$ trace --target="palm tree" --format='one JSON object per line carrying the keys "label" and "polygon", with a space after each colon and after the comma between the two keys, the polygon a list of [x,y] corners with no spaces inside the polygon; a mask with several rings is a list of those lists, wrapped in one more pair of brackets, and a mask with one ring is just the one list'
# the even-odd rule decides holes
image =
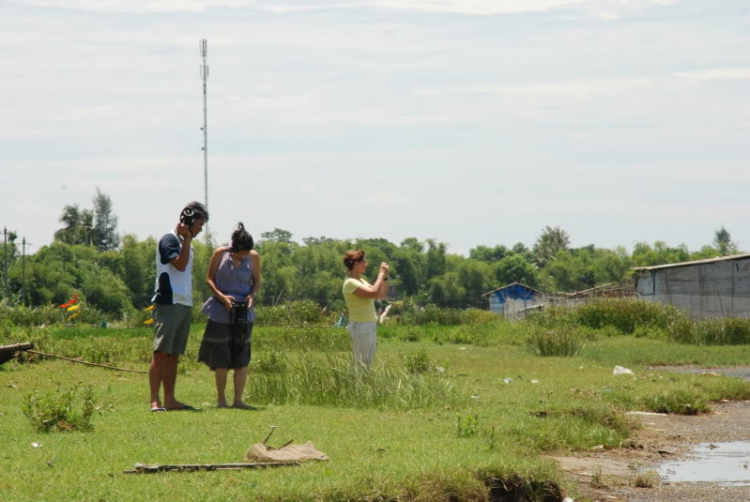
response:
{"label": "palm tree", "polygon": [[94,235],[94,226],[93,224],[94,216],[92,211],[85,209],[81,210],[77,204],[72,205],[66,205],[59,220],[67,226],[55,232],[54,237],[55,240],[69,244],[84,244],[93,245]]}
{"label": "palm tree", "polygon": [[540,265],[553,260],[559,251],[568,249],[570,242],[569,235],[559,226],[554,227],[546,226],[534,246],[534,252],[536,260]]}

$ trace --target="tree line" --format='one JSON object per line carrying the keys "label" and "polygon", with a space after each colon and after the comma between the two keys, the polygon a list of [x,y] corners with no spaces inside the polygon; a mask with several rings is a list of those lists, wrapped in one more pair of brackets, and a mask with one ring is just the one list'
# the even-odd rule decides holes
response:
{"label": "tree line", "polygon": [[[724,226],[715,232],[713,242],[692,253],[684,244],[672,248],[664,242],[636,243],[631,254],[623,247],[607,249],[590,245],[572,249],[568,233],[560,227],[546,226],[531,247],[519,242],[514,245],[477,246],[471,249],[468,256],[448,253],[448,244],[431,239],[408,238],[396,244],[382,238],[356,239],[334,239],[326,237],[306,237],[297,242],[289,231],[278,228],[261,234],[256,247],[261,255],[263,286],[258,302],[264,306],[305,299],[334,310],[344,309],[341,286],[345,271],[340,259],[347,249],[365,248],[370,263],[389,262],[391,266],[391,286],[397,298],[421,305],[428,304],[454,308],[485,307],[484,293],[515,281],[546,292],[577,291],[608,283],[630,282],[630,268],[710,258],[739,252]],[[148,306],[154,289],[156,240],[152,236],[140,241],[134,234],[117,234],[117,219],[108,196],[97,190],[91,210],[72,206],[64,207],[59,221],[65,225],[54,234],[54,242],[22,260],[15,233],[3,247],[3,281],[8,280],[9,303],[36,306],[63,303],[77,291],[89,304],[115,317]],[[217,245],[212,235],[208,234],[202,240],[193,242],[194,258],[193,276],[195,303],[203,302],[210,294],[204,279],[212,252]]]}

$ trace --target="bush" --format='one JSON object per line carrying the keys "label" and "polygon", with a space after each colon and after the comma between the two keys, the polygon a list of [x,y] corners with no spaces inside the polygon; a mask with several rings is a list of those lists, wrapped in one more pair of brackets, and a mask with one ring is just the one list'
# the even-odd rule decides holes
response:
{"label": "bush", "polygon": [[555,356],[572,357],[578,355],[585,346],[585,339],[583,335],[570,328],[562,327],[553,330],[547,329],[539,329],[529,338],[527,343],[533,352],[541,356]]}
{"label": "bush", "polygon": [[[93,429],[91,419],[96,409],[96,405],[93,390],[90,386],[84,388],[77,386],[65,391],[51,392],[41,395],[33,391],[25,396],[22,411],[34,428],[39,432],[62,431],[88,431]],[[76,397],[80,402],[80,410],[75,408]]]}
{"label": "bush", "polygon": [[303,300],[284,303],[277,306],[256,306],[256,324],[262,326],[298,326],[306,324],[318,324],[328,319],[321,314],[321,308],[316,302],[309,300]]}
{"label": "bush", "polygon": [[424,373],[428,371],[434,370],[437,366],[428,355],[425,349],[421,349],[420,351],[408,354],[404,356],[406,370],[410,373],[415,374]]}
{"label": "bush", "polygon": [[459,404],[462,400],[454,386],[437,374],[427,377],[386,366],[380,366],[365,374],[355,371],[350,357],[314,357],[309,353],[303,353],[299,359],[288,361],[288,369],[282,373],[268,373],[254,372],[248,380],[248,392],[258,403],[289,404],[324,406],[369,407],[399,409],[410,409],[434,406],[449,406]]}
{"label": "bush", "polygon": [[421,308],[413,307],[405,310],[400,314],[399,323],[407,325],[424,325],[428,324],[443,325],[454,325],[488,323],[497,322],[502,319],[498,316],[488,311],[473,308],[464,310],[463,309],[443,308],[430,304]]}
{"label": "bush", "polygon": [[60,308],[55,306],[29,307],[20,305],[16,306],[11,306],[4,303],[0,302],[0,324],[21,327],[28,327],[55,324],[63,321],[63,312]]}
{"label": "bush", "polygon": [[670,305],[664,305],[654,302],[629,298],[606,298],[593,300],[576,307],[570,311],[570,318],[574,323],[596,329],[611,326],[626,334],[633,334],[638,326],[648,326],[654,328],[665,328],[671,323],[685,318],[685,314]]}

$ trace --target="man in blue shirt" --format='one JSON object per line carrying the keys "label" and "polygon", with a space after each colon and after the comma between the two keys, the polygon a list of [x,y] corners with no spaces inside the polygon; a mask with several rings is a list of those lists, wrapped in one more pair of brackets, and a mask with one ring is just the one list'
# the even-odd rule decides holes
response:
{"label": "man in blue shirt", "polygon": [[[176,400],[174,393],[179,356],[185,352],[190,327],[192,308],[192,275],[193,255],[190,243],[201,231],[208,218],[208,212],[204,205],[198,202],[191,202],[181,212],[180,221],[173,231],[166,234],[160,239],[156,251],[156,277],[155,294],[152,300],[155,307],[153,312],[154,322],[153,354],[149,370],[149,377],[151,396],[150,401],[151,411],[184,410],[193,408]],[[163,383],[164,390],[164,402],[160,398],[160,389]]]}

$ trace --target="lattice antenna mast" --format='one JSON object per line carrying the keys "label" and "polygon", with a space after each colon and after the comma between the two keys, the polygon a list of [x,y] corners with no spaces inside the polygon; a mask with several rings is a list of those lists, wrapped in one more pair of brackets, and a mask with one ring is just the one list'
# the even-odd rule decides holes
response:
{"label": "lattice antenna mast", "polygon": [[204,202],[207,209],[208,209],[208,165],[207,156],[208,152],[207,143],[207,83],[209,72],[209,68],[207,64],[207,39],[201,39],[199,44],[200,46],[200,52],[202,59],[202,64],[200,70],[203,83],[203,116],[204,120],[203,127],[200,129],[203,131],[204,143],[202,149],[204,153]]}

